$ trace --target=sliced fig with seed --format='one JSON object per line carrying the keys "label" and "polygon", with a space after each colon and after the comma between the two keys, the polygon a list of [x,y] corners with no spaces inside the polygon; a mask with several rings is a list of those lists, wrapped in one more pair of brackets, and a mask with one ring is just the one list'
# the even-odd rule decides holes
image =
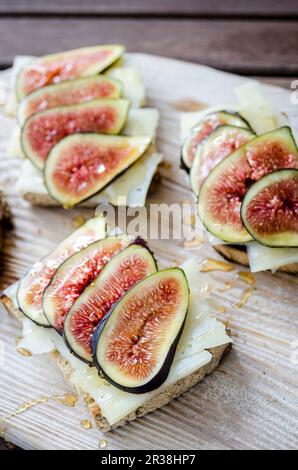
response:
{"label": "sliced fig with seed", "polygon": [[189,135],[184,141],[182,149],[182,161],[183,167],[187,170],[191,169],[198,147],[211,132],[221,125],[228,125],[246,128],[252,131],[248,122],[238,113],[227,111],[218,111],[220,112],[211,113],[207,115],[198,123],[193,127]]}
{"label": "sliced fig with seed", "polygon": [[89,198],[102,190],[118,176],[134,163],[147,149],[151,141],[151,137],[106,136],[97,134],[76,134],[65,139],[55,146],[51,152],[46,162],[44,173],[45,182],[51,196],[62,204],[64,208],[70,208]]}
{"label": "sliced fig with seed", "polygon": [[200,216],[207,230],[222,240],[231,243],[244,243],[253,239],[243,225],[240,214],[241,204],[246,193],[251,184],[271,172],[279,169],[298,168],[298,154],[296,145],[290,129],[285,126],[274,131],[263,134],[251,140],[218,164],[210,173],[203,183],[199,194],[198,207]]}
{"label": "sliced fig with seed", "polygon": [[72,306],[65,319],[64,326],[64,339],[67,345],[76,356],[87,363],[92,363],[91,346],[91,338],[98,325],[114,304],[124,293],[138,282],[147,276],[157,271],[156,263],[152,254],[147,247],[139,244],[132,244],[113,257],[105,266],[99,275],[89,287],[88,286]]}
{"label": "sliced fig with seed", "polygon": [[50,325],[43,312],[42,304],[43,294],[45,289],[55,273],[60,264],[64,262],[68,257],[91,243],[104,237],[106,232],[106,221],[104,217],[98,216],[89,220],[82,226],[76,230],[59,244],[53,251],[44,258],[33,265],[33,266],[23,279],[20,281],[17,293],[17,300],[20,310],[29,318],[39,325],[49,327]]}
{"label": "sliced fig with seed", "polygon": [[178,268],[172,268],[155,273],[138,283],[124,295],[100,324],[92,340],[93,358],[96,366],[108,381],[121,390],[132,393],[146,393],[158,388],[167,379],[179,340],[183,330],[189,302],[189,289],[187,280],[183,271]]}
{"label": "sliced fig with seed", "polygon": [[130,244],[133,240],[132,236],[125,235],[114,237],[108,237],[93,243],[71,256],[59,266],[43,294],[43,310],[46,317],[50,324],[60,333],[62,332],[65,317],[73,304],[83,291],[98,275],[108,261],[118,252]]}
{"label": "sliced fig with seed", "polygon": [[121,45],[106,45],[102,46],[87,47],[49,55],[38,58],[27,65],[21,70],[17,78],[16,91],[19,101],[25,96],[37,89],[50,84],[57,84],[67,80],[72,80],[81,77],[96,75],[108,67],[122,56],[125,48]]}
{"label": "sliced fig with seed", "polygon": [[100,99],[69,106],[63,106],[40,112],[28,118],[22,128],[21,139],[22,146],[24,153],[38,168],[42,169],[49,154],[53,147],[67,136],[77,133],[87,133],[94,132],[104,134],[118,134],[121,130],[126,120],[129,106],[129,101],[124,99]]}
{"label": "sliced fig with seed", "polygon": [[194,193],[198,196],[201,184],[215,166],[221,161],[255,136],[255,134],[247,128],[243,128],[225,125],[216,128],[204,141],[198,148],[191,170],[190,175],[191,186]]}
{"label": "sliced fig with seed", "polygon": [[298,247],[298,170],[285,169],[270,173],[253,184],[248,190],[243,200],[241,210],[241,214],[244,225],[253,238],[262,244],[271,247]]}
{"label": "sliced fig with seed", "polygon": [[121,91],[121,83],[109,78],[101,74],[96,76],[88,77],[75,80],[71,80],[55,85],[49,85],[38,89],[26,96],[20,103],[18,109],[18,120],[22,126],[27,118],[39,112],[58,107],[69,105],[77,104],[101,98],[111,98],[115,99],[120,97]]}

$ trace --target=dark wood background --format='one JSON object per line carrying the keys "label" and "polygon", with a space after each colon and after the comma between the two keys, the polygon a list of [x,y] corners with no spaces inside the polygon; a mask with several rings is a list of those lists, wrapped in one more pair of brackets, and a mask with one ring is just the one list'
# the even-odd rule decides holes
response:
{"label": "dark wood background", "polygon": [[[38,55],[81,46],[117,42],[125,44],[128,51],[144,52],[181,59],[207,65],[231,72],[256,77],[268,82],[289,88],[291,80],[298,78],[298,0],[292,0],[97,0],[0,0],[0,70],[11,66],[15,54],[27,54]],[[0,449],[6,449],[5,443],[0,440]]]}

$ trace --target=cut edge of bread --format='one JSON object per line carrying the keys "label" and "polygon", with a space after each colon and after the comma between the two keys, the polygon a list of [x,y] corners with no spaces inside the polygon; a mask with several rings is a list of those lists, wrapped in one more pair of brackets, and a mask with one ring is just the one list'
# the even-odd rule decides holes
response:
{"label": "cut edge of bread", "polygon": [[[249,266],[249,262],[248,257],[246,250],[241,250],[234,246],[228,245],[216,245],[214,247],[217,252],[221,254],[224,258],[228,260],[245,266]],[[276,271],[291,274],[298,274],[298,263],[291,264],[285,265],[277,269]]]}
{"label": "cut edge of bread", "polygon": [[[232,347],[231,343],[227,343],[207,350],[211,353],[212,357],[210,362],[165,389],[116,423],[110,424],[106,418],[101,413],[100,407],[91,396],[91,395],[82,389],[78,389],[75,385],[73,379],[74,370],[68,360],[66,359],[56,350],[49,353],[56,363],[65,378],[76,390],[78,394],[84,401],[91,415],[94,419],[97,427],[104,432],[110,431],[150,412],[162,407],[185,392],[204,379],[205,376],[210,374],[216,369],[223,357]],[[9,297],[2,295],[1,301],[10,315],[21,321],[23,315],[20,310],[15,307],[12,301]]]}

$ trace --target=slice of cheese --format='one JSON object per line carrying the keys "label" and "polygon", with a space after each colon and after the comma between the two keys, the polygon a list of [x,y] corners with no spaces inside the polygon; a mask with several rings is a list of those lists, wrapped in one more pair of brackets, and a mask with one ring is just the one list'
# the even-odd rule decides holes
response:
{"label": "slice of cheese", "polygon": [[130,100],[131,106],[137,108],[146,105],[146,96],[145,87],[141,78],[139,74],[135,68],[120,65],[109,68],[105,75],[119,81],[122,85],[122,96]]}
{"label": "slice of cheese", "polygon": [[[166,388],[210,362],[212,357],[207,349],[229,343],[231,339],[226,333],[224,325],[210,316],[213,306],[206,293],[205,283],[210,281],[207,274],[203,276],[199,274],[198,263],[193,257],[182,264],[190,286],[190,303],[185,325],[168,378],[162,386],[152,392],[136,395],[121,391],[98,376],[97,369],[88,366],[73,356],[65,346],[60,335],[53,330],[44,329],[35,325],[28,319],[24,319],[24,338],[18,347],[24,347],[33,353],[42,353],[57,349],[64,358],[68,360],[74,371],[72,381],[73,385],[80,388],[89,393],[100,407],[102,415],[107,418],[110,424],[115,423],[145,403]],[[15,294],[17,285],[13,285],[4,292],[16,304]],[[48,336],[46,342],[44,335]]]}
{"label": "slice of cheese", "polygon": [[247,244],[247,250],[249,261],[250,268],[252,272],[257,272],[265,270],[275,270],[281,267],[289,264],[298,263],[298,248],[272,248],[264,246],[259,243],[255,241]]}
{"label": "slice of cheese", "polygon": [[265,97],[262,91],[260,84],[256,81],[251,80],[243,83],[234,89],[239,102],[239,111],[249,122],[257,134],[268,132],[288,123],[287,119],[278,110],[277,111]]}

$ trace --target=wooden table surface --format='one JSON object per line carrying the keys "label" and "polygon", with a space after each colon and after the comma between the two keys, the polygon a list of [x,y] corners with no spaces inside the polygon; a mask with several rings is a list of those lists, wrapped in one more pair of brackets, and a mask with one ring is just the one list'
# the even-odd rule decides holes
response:
{"label": "wooden table surface", "polygon": [[[291,81],[298,78],[298,0],[227,0],[223,1],[213,0],[152,0],[150,2],[143,0],[60,0],[0,0],[0,70],[11,66],[15,54],[27,54],[38,55],[81,46],[113,42],[124,43],[129,51],[146,52],[195,62],[231,72],[259,78],[267,82],[280,85],[289,88]],[[0,450],[8,448],[4,442],[0,440]]]}

